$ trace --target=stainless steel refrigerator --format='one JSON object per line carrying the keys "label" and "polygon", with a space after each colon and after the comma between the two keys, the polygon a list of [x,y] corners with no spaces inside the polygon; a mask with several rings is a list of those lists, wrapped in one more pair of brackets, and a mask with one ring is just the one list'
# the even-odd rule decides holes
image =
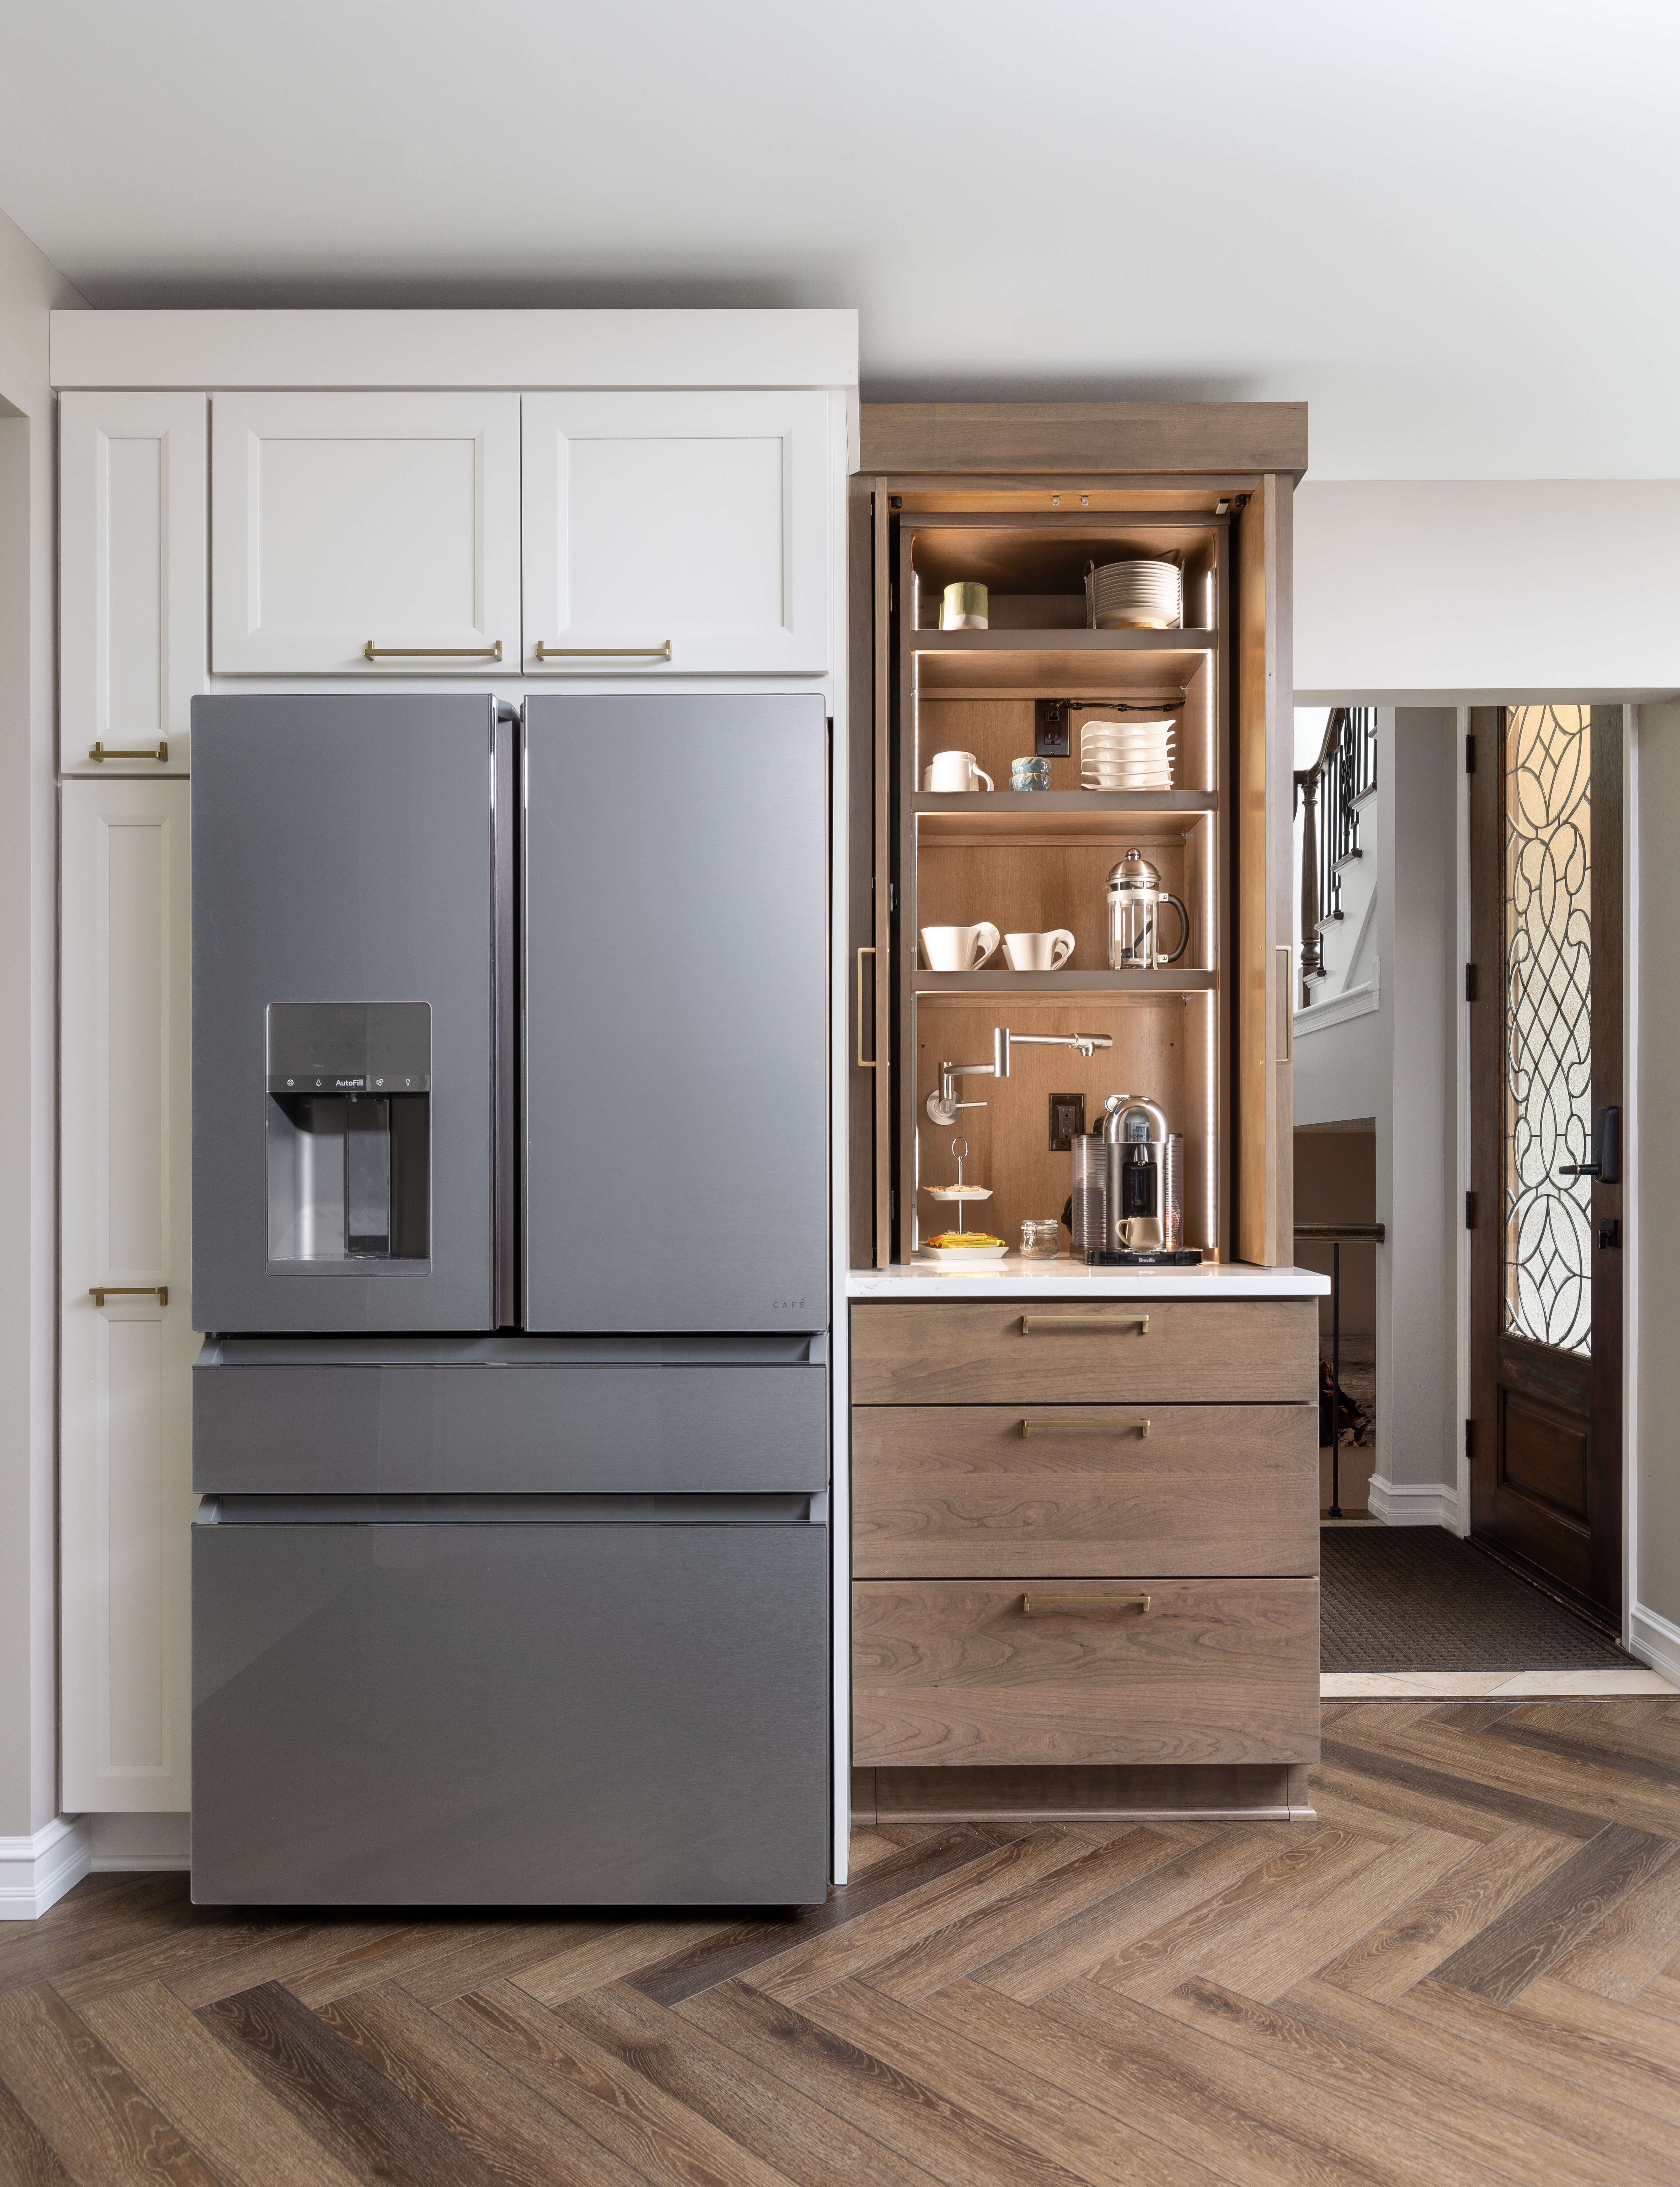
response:
{"label": "stainless steel refrigerator", "polygon": [[205,1903],[788,1903],[821,1899],[828,1875],[828,736],[819,695],[531,697],[520,716],[488,696],[200,697],[193,706],[194,1314],[207,1339],[194,1375],[193,1897]]}

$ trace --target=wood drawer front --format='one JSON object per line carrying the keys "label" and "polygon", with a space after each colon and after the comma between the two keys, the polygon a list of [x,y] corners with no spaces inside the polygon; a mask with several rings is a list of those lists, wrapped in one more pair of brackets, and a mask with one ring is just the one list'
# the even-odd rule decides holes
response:
{"label": "wood drawer front", "polygon": [[851,1315],[853,1398],[861,1404],[1167,1402],[1310,1403],[1317,1395],[1317,1302],[1308,1300],[1032,1302],[1002,1299],[995,1302],[886,1302],[856,1306]]}
{"label": "wood drawer front", "polygon": [[[866,1582],[853,1585],[853,1762],[859,1766],[1306,1763],[1318,1756],[1318,1589],[1316,1579],[1044,1579],[1037,1576],[987,1582]],[[1148,1594],[1149,1608],[1089,1606],[1027,1616],[1023,1598],[1097,1597],[1115,1601]]]}
{"label": "wood drawer front", "polygon": [[1000,1577],[1025,1570],[1048,1576],[1123,1575],[1142,1568],[1172,1577],[1315,1575],[1318,1559],[1318,1407],[1252,1406],[1129,1407],[856,1407],[852,1412],[853,1573],[858,1578]]}

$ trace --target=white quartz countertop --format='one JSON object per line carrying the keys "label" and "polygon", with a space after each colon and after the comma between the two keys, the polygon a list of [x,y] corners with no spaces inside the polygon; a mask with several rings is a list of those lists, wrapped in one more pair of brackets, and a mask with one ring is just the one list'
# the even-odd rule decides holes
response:
{"label": "white quartz countertop", "polygon": [[1265,1268],[1241,1263],[1183,1268],[1125,1268],[1088,1267],[1067,1257],[1032,1261],[1012,1251],[1003,1262],[984,1268],[962,1269],[922,1259],[883,1270],[852,1270],[847,1275],[846,1296],[853,1301],[1061,1296],[1078,1297],[1222,1299],[1307,1298],[1329,1295],[1329,1278],[1313,1271],[1293,1267]]}

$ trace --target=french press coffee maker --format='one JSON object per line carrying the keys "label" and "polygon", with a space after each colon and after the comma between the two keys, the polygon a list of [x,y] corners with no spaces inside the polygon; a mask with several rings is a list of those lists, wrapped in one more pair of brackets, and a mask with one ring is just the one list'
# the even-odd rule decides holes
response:
{"label": "french press coffee maker", "polygon": [[[1185,952],[1189,936],[1188,916],[1181,900],[1161,888],[1160,870],[1134,847],[1108,873],[1109,964],[1115,970],[1152,970],[1172,964]],[[1181,928],[1177,946],[1170,953],[1161,953],[1158,939],[1158,914],[1162,905],[1171,905],[1177,915]]]}

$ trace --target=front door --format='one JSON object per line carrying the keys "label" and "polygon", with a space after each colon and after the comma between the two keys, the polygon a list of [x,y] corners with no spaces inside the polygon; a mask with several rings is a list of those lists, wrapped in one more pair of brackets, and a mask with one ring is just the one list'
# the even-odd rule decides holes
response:
{"label": "front door", "polygon": [[1471,1023],[1471,1510],[1473,1535],[1518,1559],[1609,1621],[1620,1622],[1621,1598],[1621,1406],[1622,710],[1619,707],[1532,706],[1472,711],[1472,1002]]}

